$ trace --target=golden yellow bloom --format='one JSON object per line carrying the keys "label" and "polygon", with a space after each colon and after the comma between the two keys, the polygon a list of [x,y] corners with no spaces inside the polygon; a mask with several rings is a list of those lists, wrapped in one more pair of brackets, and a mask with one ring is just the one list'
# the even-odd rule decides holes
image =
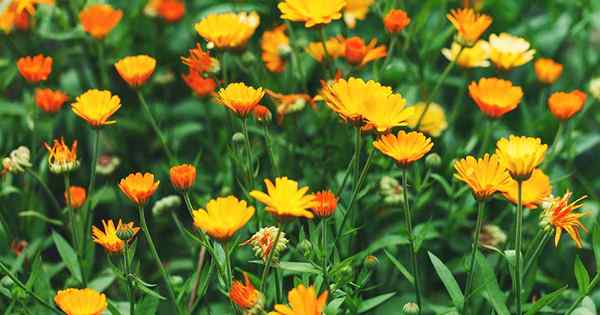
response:
{"label": "golden yellow bloom", "polygon": [[207,204],[206,209],[193,210],[193,221],[195,226],[203,231],[211,237],[222,242],[229,239],[251,219],[255,211],[254,207],[248,206],[245,200],[239,200],[233,196],[227,196],[210,200]]}
{"label": "golden yellow bloom", "polygon": [[144,205],[148,200],[154,193],[158,187],[161,182],[157,180],[155,183],[155,178],[153,174],[149,173],[143,173],[138,172],[136,173],[131,173],[126,177],[120,180],[119,187],[124,194],[133,202],[139,205]]}
{"label": "golden yellow bloom", "polygon": [[[550,196],[552,191],[552,187],[548,176],[544,172],[539,169],[535,169],[529,179],[522,182],[522,205],[527,208],[536,208]],[[504,189],[503,196],[509,201],[516,205],[518,202],[518,186],[517,180],[511,179]]]}
{"label": "golden yellow bloom", "polygon": [[259,311],[262,310],[264,301],[262,293],[255,288],[251,282],[247,274],[243,272],[244,280],[244,284],[236,280],[232,283],[229,293],[229,299],[246,312],[243,314],[258,314]]}
{"label": "golden yellow bloom", "polygon": [[369,7],[373,4],[374,0],[346,0],[346,5],[344,8],[343,16],[345,24],[351,29],[355,28],[357,20],[364,20],[369,10]]}
{"label": "golden yellow bloom", "polygon": [[538,80],[543,83],[550,84],[554,83],[560,76],[563,69],[563,65],[554,61],[554,60],[547,58],[538,58],[534,64],[534,69]]}
{"label": "golden yellow bloom", "polygon": [[285,35],[286,25],[283,24],[270,31],[265,31],[263,34],[261,39],[262,59],[267,69],[272,72],[281,72],[284,70],[286,62],[281,56],[291,53],[291,49],[289,45],[289,38]]}
{"label": "golden yellow bloom", "polygon": [[320,24],[327,24],[334,20],[341,19],[341,11],[346,5],[346,0],[331,0],[327,1],[315,0],[284,0],[278,4],[278,8],[282,13],[281,18],[287,20],[305,23],[305,27],[311,27]]}
{"label": "golden yellow bloom", "polygon": [[72,111],[78,116],[85,120],[89,124],[95,128],[116,123],[116,121],[109,121],[108,119],[121,107],[120,98],[116,95],[112,95],[110,91],[102,90],[92,89],[77,97],[75,102],[72,106]]}
{"label": "golden yellow bloom", "polygon": [[456,172],[454,176],[458,179],[464,182],[470,187],[475,198],[479,200],[484,200],[490,197],[497,192],[503,191],[511,179],[507,171],[500,163],[497,157],[494,155],[485,154],[483,158],[477,159],[472,156],[469,156],[456,162],[454,165]]}
{"label": "golden yellow bloom", "polygon": [[587,233],[585,226],[578,220],[582,217],[590,214],[587,212],[572,213],[583,206],[580,202],[588,196],[584,196],[572,202],[569,202],[572,195],[568,190],[563,197],[555,199],[549,207],[545,209],[541,215],[541,224],[547,228],[555,228],[555,246],[558,246],[563,230],[567,232],[570,237],[574,240],[578,248],[582,248],[582,239],[579,232],[579,228],[580,228]]}
{"label": "golden yellow bloom", "polygon": [[103,247],[107,252],[112,254],[119,253],[123,250],[125,242],[117,236],[117,230],[130,229],[133,233],[132,237],[136,235],[140,228],[138,227],[134,227],[134,223],[132,222],[125,224],[124,225],[120,219],[116,228],[112,219],[107,220],[102,220],[103,230],[95,226],[92,227],[92,235],[93,241]]}
{"label": "golden yellow bloom", "polygon": [[[427,111],[422,119],[418,130],[427,134],[433,137],[439,137],[441,134],[448,126],[445,113],[443,107],[436,103],[431,103]],[[414,113],[408,118],[408,126],[413,129],[417,126],[418,121],[425,109],[427,103],[419,102],[410,107],[414,109]]]}
{"label": "golden yellow bloom", "polygon": [[481,78],[478,83],[474,81],[469,84],[469,93],[471,97],[475,102],[482,112],[491,118],[497,118],[513,110],[517,107],[523,96],[523,90],[518,86],[513,86],[511,81],[494,78]]}
{"label": "golden yellow bloom", "polygon": [[[330,58],[335,59],[345,55],[345,38],[339,34],[338,36],[327,39],[325,43],[326,48]],[[316,42],[310,42],[305,49],[306,51],[311,57],[319,62],[324,61],[325,53],[322,42],[318,41]]]}
{"label": "golden yellow bloom", "polygon": [[557,118],[561,120],[568,120],[582,109],[586,100],[587,96],[585,93],[578,90],[574,90],[574,91],[566,93],[567,92],[556,92],[551,95],[548,100],[548,106],[553,115]]}
{"label": "golden yellow bloom", "polygon": [[501,138],[497,143],[496,154],[500,161],[509,172],[513,179],[520,181],[526,180],[531,176],[534,169],[540,165],[544,158],[544,155],[547,149],[547,144],[541,144],[541,140],[537,138],[510,135],[509,138]]}
{"label": "golden yellow bloom", "polygon": [[393,134],[387,134],[380,137],[373,142],[373,146],[383,154],[395,160],[399,166],[407,166],[420,159],[432,149],[433,145],[430,138],[419,132],[412,131],[407,133],[402,130],[396,136]]}
{"label": "golden yellow bloom", "polygon": [[[490,63],[488,59],[490,54],[490,50],[489,43],[484,40],[479,40],[471,47],[462,47],[459,43],[453,42],[450,49],[445,48],[441,50],[442,54],[450,61],[455,61],[460,66],[464,68],[484,67],[488,67]],[[458,55],[458,61],[456,59]]]}
{"label": "golden yellow bloom", "polygon": [[493,19],[487,15],[476,13],[472,8],[465,8],[452,10],[447,16],[447,17],[454,26],[458,33],[458,40],[463,43],[469,46],[474,44],[491,24]]}
{"label": "golden yellow bloom", "polygon": [[123,15],[122,11],[114,8],[108,4],[93,4],[86,7],[79,15],[80,21],[85,32],[89,33],[94,39],[104,39],[120,21]]}
{"label": "golden yellow bloom", "polygon": [[115,67],[120,76],[127,82],[130,86],[135,87],[143,85],[147,80],[154,72],[156,65],[156,60],[148,55],[139,55],[133,56],[126,57],[122,59],[115,63]]}
{"label": "golden yellow bloom", "polygon": [[52,148],[46,143],[44,143],[45,148],[47,149],[49,154],[48,159],[48,163],[50,171],[57,174],[71,171],[79,167],[79,162],[77,159],[77,140],[74,141],[70,149],[65,143],[62,137],[59,139],[54,139]]}
{"label": "golden yellow bloom", "polygon": [[490,50],[490,58],[497,68],[503,70],[508,70],[524,64],[530,61],[533,57],[535,53],[535,49],[530,49],[530,43],[522,38],[511,35],[507,33],[502,33],[499,35],[491,34],[489,38]]}
{"label": "golden yellow bloom", "polygon": [[260,22],[260,18],[256,12],[249,13],[245,12],[236,13],[228,12],[229,13],[210,14],[204,18],[199,22],[195,24],[195,28],[199,35],[219,49],[238,49],[243,47],[254,33]]}
{"label": "golden yellow bloom", "polygon": [[377,44],[377,39],[372,39],[367,46],[364,42],[360,37],[354,37],[350,38],[345,41],[345,57],[348,63],[359,66],[363,66],[368,63],[375,60],[383,58],[387,55],[387,50],[385,45],[376,46]]}
{"label": "golden yellow bloom", "polygon": [[318,205],[313,196],[307,193],[309,189],[308,187],[298,188],[298,183],[285,177],[277,177],[274,184],[268,179],[264,180],[267,190],[266,194],[260,191],[255,190],[250,192],[250,196],[262,203],[266,206],[266,210],[275,216],[283,218],[288,217],[303,217],[311,219],[315,216],[309,209]]}
{"label": "golden yellow bloom", "polygon": [[54,298],[56,305],[67,315],[100,315],[108,307],[106,296],[103,294],[89,288],[81,289],[69,288],[67,289],[58,291]]}
{"label": "golden yellow bloom", "polygon": [[193,185],[195,181],[197,172],[195,167],[190,164],[182,164],[170,168],[169,174],[171,183],[175,189],[183,191],[190,189]]}
{"label": "golden yellow bloom", "polygon": [[275,310],[269,313],[269,315],[322,315],[327,302],[328,291],[324,291],[318,298],[314,287],[311,286],[307,288],[302,283],[287,293],[289,306],[287,305],[278,304],[274,306]]}
{"label": "golden yellow bloom", "polygon": [[243,83],[230,83],[228,86],[219,90],[216,100],[236,114],[243,118],[248,114],[252,112],[262,99],[265,93],[262,88],[255,88],[247,86]]}

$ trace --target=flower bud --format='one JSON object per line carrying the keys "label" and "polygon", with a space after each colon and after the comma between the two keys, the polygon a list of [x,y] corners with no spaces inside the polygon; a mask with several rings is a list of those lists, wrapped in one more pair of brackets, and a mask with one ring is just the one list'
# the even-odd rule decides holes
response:
{"label": "flower bud", "polygon": [[302,251],[304,256],[309,258],[312,251],[312,244],[309,240],[305,239],[304,240],[300,242],[297,246],[298,250]]}
{"label": "flower bud", "polygon": [[377,257],[372,255],[368,255],[367,258],[366,256],[363,263],[365,267],[371,270],[375,268],[378,265],[379,261]]}
{"label": "flower bud", "polygon": [[281,231],[277,244],[274,244],[278,232],[278,228],[273,226],[262,228],[252,236],[249,240],[245,241],[242,245],[251,245],[256,256],[266,262],[270,254],[271,250],[274,250],[272,258],[273,262],[277,262],[279,257],[280,253],[287,248],[288,241],[285,237],[285,233]]}
{"label": "flower bud", "polygon": [[136,235],[136,232],[131,228],[127,226],[121,226],[117,229],[116,233],[117,237],[121,240],[127,242],[131,239]]}
{"label": "flower bud", "polygon": [[154,204],[152,209],[152,213],[155,217],[159,217],[166,213],[179,207],[182,203],[181,197],[177,195],[170,195],[160,199]]}
{"label": "flower bud", "polygon": [[80,208],[85,202],[87,197],[86,194],[86,189],[82,187],[78,186],[70,186],[68,190],[64,194],[65,200],[69,207],[76,209]]}
{"label": "flower bud", "polygon": [[436,153],[431,153],[426,157],[425,162],[426,166],[430,168],[438,168],[441,164],[441,157]]}
{"label": "flower bud", "polygon": [[14,150],[10,153],[9,157],[3,159],[2,163],[3,167],[3,172],[20,173],[24,171],[27,168],[31,167],[32,165],[30,161],[30,152],[28,148],[24,146],[21,146]]}
{"label": "flower bud", "polygon": [[417,304],[413,302],[408,302],[410,303],[406,303],[403,307],[403,314],[406,315],[414,315],[419,314],[420,310],[418,305]]}
{"label": "flower bud", "polygon": [[479,242],[482,245],[496,247],[501,244],[506,242],[507,237],[503,230],[499,227],[495,225],[483,225],[480,235]]}
{"label": "flower bud", "polygon": [[193,165],[187,164],[183,164],[172,167],[169,172],[170,180],[172,185],[176,190],[183,191],[190,189],[193,185],[196,178],[196,169]]}
{"label": "flower bud", "polygon": [[105,175],[109,175],[113,173],[120,164],[120,160],[118,157],[106,154],[103,154],[99,156],[98,161],[96,164],[96,171],[100,174]]}
{"label": "flower bud", "polygon": [[314,200],[316,201],[317,205],[311,209],[313,213],[319,217],[328,217],[334,214],[337,207],[337,199],[333,193],[328,190],[323,190],[325,191],[318,192],[314,194]]}
{"label": "flower bud", "polygon": [[232,138],[232,142],[234,142],[234,144],[242,144],[245,140],[245,136],[241,132],[237,132],[233,134]]}
{"label": "flower bud", "polygon": [[270,110],[266,107],[262,105],[258,105],[254,108],[253,113],[253,115],[257,121],[262,122],[266,122],[271,121],[272,117]]}
{"label": "flower bud", "polygon": [[251,64],[257,61],[257,59],[254,53],[253,53],[249,50],[247,50],[242,54],[241,59],[244,64]]}

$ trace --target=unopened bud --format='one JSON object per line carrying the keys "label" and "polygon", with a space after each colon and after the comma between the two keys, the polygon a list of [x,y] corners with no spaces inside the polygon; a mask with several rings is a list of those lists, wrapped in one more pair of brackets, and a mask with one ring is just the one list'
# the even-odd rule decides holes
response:
{"label": "unopened bud", "polygon": [[416,303],[410,302],[408,303],[406,303],[403,307],[403,314],[406,315],[412,315],[419,314],[420,310],[418,305]]}
{"label": "unopened bud", "polygon": [[309,240],[305,239],[304,240],[300,242],[297,246],[298,249],[304,253],[302,254],[306,257],[310,256],[310,254],[312,251],[312,244]]}
{"label": "unopened bud", "polygon": [[364,260],[364,266],[369,269],[373,269],[378,265],[379,261],[377,257],[372,255],[368,255]]}
{"label": "unopened bud", "polygon": [[425,162],[426,166],[430,168],[438,168],[441,164],[441,157],[436,153],[431,153],[426,157]]}
{"label": "unopened bud", "polygon": [[245,140],[245,136],[241,132],[237,132],[233,134],[232,138],[232,142],[234,142],[236,144],[242,144]]}

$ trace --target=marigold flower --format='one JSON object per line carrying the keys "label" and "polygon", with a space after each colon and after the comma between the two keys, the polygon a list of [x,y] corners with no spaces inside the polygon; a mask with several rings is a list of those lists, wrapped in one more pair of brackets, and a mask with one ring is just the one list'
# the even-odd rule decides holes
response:
{"label": "marigold flower", "polygon": [[262,52],[261,56],[266,68],[272,72],[280,72],[284,71],[286,62],[282,57],[283,56],[290,53],[291,49],[289,45],[289,38],[284,34],[287,26],[283,24],[269,31],[264,32],[261,39],[261,46]]}
{"label": "marigold flower", "polygon": [[490,49],[490,59],[496,66],[498,68],[502,70],[508,70],[524,64],[530,61],[533,57],[535,53],[535,49],[530,49],[530,43],[522,38],[511,35],[507,33],[502,33],[499,35],[491,34],[489,38]]}
{"label": "marigold flower", "polygon": [[263,309],[264,305],[264,298],[261,292],[256,289],[251,282],[247,274],[243,272],[244,279],[244,283],[234,280],[231,286],[229,293],[229,298],[245,312],[244,314],[249,315],[257,314]]}
{"label": "marigold flower", "polygon": [[233,196],[227,196],[210,200],[207,204],[206,209],[193,210],[193,217],[194,225],[203,231],[211,237],[221,242],[228,240],[251,219],[255,211],[254,207],[248,206],[245,200],[239,200]]}
{"label": "marigold flower", "polygon": [[372,39],[366,47],[364,41],[360,38],[355,36],[355,37],[350,38],[345,41],[345,57],[348,63],[359,66],[363,66],[371,61],[379,59],[384,57],[388,54],[385,45],[376,46],[377,44],[377,39]]}
{"label": "marigold flower", "polygon": [[80,289],[72,288],[58,291],[54,298],[56,305],[67,315],[99,315],[107,309],[107,299],[105,295],[89,288]]}
{"label": "marigold flower", "polygon": [[492,18],[487,15],[476,13],[472,8],[465,8],[459,9],[452,10],[447,16],[448,20],[453,24],[458,33],[457,33],[459,42],[463,43],[468,46],[473,45],[481,36],[492,23]]}
{"label": "marigold flower", "polygon": [[[530,178],[522,182],[522,205],[527,208],[532,209],[537,207],[543,203],[551,194],[552,188],[549,177],[544,172],[539,169],[534,169]],[[518,182],[512,178],[504,188],[503,195],[507,200],[516,205],[518,202]]]}
{"label": "marigold flower", "polygon": [[116,121],[109,121],[108,119],[121,107],[120,98],[116,95],[112,95],[110,91],[102,90],[92,89],[77,97],[75,102],[72,106],[72,111],[78,116],[86,121],[87,123],[96,128],[116,123]]}
{"label": "marigold flower", "polygon": [[[443,107],[436,103],[431,103],[427,111],[421,120],[418,130],[427,134],[433,137],[439,137],[443,131],[447,129],[448,125]],[[413,129],[415,128],[420,118],[426,107],[426,103],[422,102],[419,102],[410,107],[415,110],[408,120],[408,126]]]}
{"label": "marigold flower", "polygon": [[70,149],[65,143],[62,137],[59,139],[54,139],[52,148],[46,143],[43,144],[49,152],[48,161],[50,171],[57,174],[71,171],[79,167],[79,162],[77,159],[77,140],[74,141]]}
{"label": "marigold flower", "polygon": [[243,118],[248,114],[253,111],[261,100],[265,93],[262,88],[255,88],[247,86],[243,83],[230,83],[227,87],[219,89],[217,97],[217,101],[239,116]]}
{"label": "marigold flower", "polygon": [[[271,226],[262,228],[249,239],[241,244],[244,245],[251,245],[256,256],[266,262],[272,250],[274,250],[272,257],[272,262],[277,262],[281,252],[287,248],[288,241],[285,236],[285,232],[281,231],[280,234],[278,228],[274,226]],[[276,245],[274,244],[278,232],[280,235]]]}
{"label": "marigold flower", "polygon": [[254,33],[259,24],[260,20],[258,14],[255,12],[248,13],[244,12],[238,13],[230,13],[210,14],[195,25],[195,28],[199,35],[209,42],[214,44],[218,49],[237,49],[243,47]]}
{"label": "marigold flower", "polygon": [[194,71],[195,72],[202,73],[210,71],[213,67],[213,61],[209,53],[209,52],[203,50],[200,44],[197,43],[195,48],[189,50],[189,57],[181,57],[181,62],[189,67],[190,72]]}
{"label": "marigold flower", "polygon": [[145,204],[148,200],[154,193],[158,187],[161,181],[155,181],[154,175],[150,173],[143,173],[138,172],[136,173],[131,173],[126,177],[120,180],[119,187],[124,194],[133,202],[141,206]]}
{"label": "marigold flower", "polygon": [[199,73],[195,71],[191,71],[186,75],[182,75],[182,78],[188,87],[190,87],[194,93],[199,97],[203,97],[211,94],[217,88],[217,83],[213,79],[208,77],[206,78]]}
{"label": "marigold flower", "polygon": [[175,189],[183,191],[190,189],[193,185],[195,181],[196,177],[196,169],[193,165],[189,164],[183,164],[172,167],[169,172],[171,183]]}
{"label": "marigold flower", "polygon": [[403,166],[407,166],[420,159],[432,149],[433,145],[431,139],[420,132],[411,131],[407,133],[401,129],[397,135],[391,134],[386,134],[381,136],[373,142],[373,146],[383,154],[395,160],[398,165]]}
{"label": "marigold flower", "polygon": [[586,100],[587,96],[585,93],[578,90],[575,90],[571,92],[556,92],[551,95],[548,100],[548,106],[553,115],[558,119],[563,120],[568,120],[582,109]]}
{"label": "marigold flower", "polygon": [[104,231],[103,231],[95,226],[92,227],[92,235],[93,241],[103,247],[107,252],[112,254],[116,253],[120,253],[124,248],[125,242],[116,235],[118,230],[128,229],[132,231],[134,236],[139,231],[140,227],[134,227],[134,223],[132,222],[125,224],[124,225],[120,219],[116,227],[115,226],[113,220],[102,220],[102,223]]}
{"label": "marigold flower", "polygon": [[460,66],[464,68],[487,67],[491,64],[488,60],[490,53],[489,43],[484,40],[479,40],[471,47],[464,47],[457,43],[453,42],[450,49],[445,48],[441,50],[442,54],[450,61],[455,61]]}
{"label": "marigold flower", "polygon": [[123,15],[122,11],[118,9],[115,10],[110,4],[93,4],[88,6],[80,12],[79,17],[84,30],[86,32],[96,39],[102,39],[106,37],[120,21]]}
{"label": "marigold flower", "polygon": [[[330,38],[325,41],[325,47],[327,48],[327,52],[330,58],[335,59],[345,55],[345,38],[339,34],[338,36]],[[319,42],[310,42],[305,49],[308,54],[314,59],[319,62],[324,61],[325,53],[322,42],[318,41]]]}
{"label": "marigold flower", "polygon": [[357,20],[364,20],[368,14],[369,8],[375,0],[346,0],[346,5],[344,8],[343,16],[345,24],[351,29],[355,28]]}
{"label": "marigold flower", "polygon": [[16,5],[16,9],[17,13],[22,14],[20,13],[26,12],[31,15],[34,15],[36,12],[36,7],[34,7],[38,4],[45,4],[50,5],[54,4],[54,0],[13,0],[12,3]]}
{"label": "marigold flower", "polygon": [[392,9],[384,18],[384,26],[387,32],[393,34],[398,33],[405,29],[409,24],[411,20],[408,15],[404,10],[398,9]]}
{"label": "marigold flower", "polygon": [[17,65],[19,72],[23,78],[30,83],[36,83],[47,80],[52,70],[53,59],[51,57],[47,57],[41,54],[34,56],[29,56],[18,58]]}
{"label": "marigold flower", "polygon": [[311,27],[320,24],[328,24],[332,21],[342,18],[341,10],[346,6],[347,2],[346,0],[332,0],[328,1],[312,0],[284,0],[278,4],[278,7],[281,12],[281,18],[287,20],[305,23],[305,27]]}
{"label": "marigold flower", "polygon": [[518,86],[513,86],[511,81],[494,78],[481,78],[478,83],[474,81],[469,84],[469,93],[471,97],[475,102],[482,112],[491,118],[498,118],[511,111],[517,107],[523,96],[523,90]]}
{"label": "marigold flower", "polygon": [[288,292],[288,298],[289,306],[287,305],[278,304],[274,306],[275,310],[268,315],[321,315],[323,312],[327,303],[328,291],[324,291],[318,298],[314,287],[311,286],[307,288],[302,283]]}
{"label": "marigold flower", "polygon": [[265,106],[261,105],[257,105],[254,109],[252,113],[256,120],[262,122],[266,121],[270,121],[272,117],[272,115],[269,109]]}
{"label": "marigold flower", "polygon": [[456,172],[454,176],[468,185],[472,191],[475,198],[479,200],[484,200],[489,198],[497,192],[501,192],[509,182],[511,180],[510,176],[504,167],[500,163],[497,157],[494,155],[485,154],[483,158],[477,159],[472,156],[468,156],[456,162],[454,165]]}
{"label": "marigold flower", "polygon": [[143,85],[154,72],[156,65],[156,60],[148,55],[138,55],[136,56],[129,56],[119,60],[114,65],[121,78],[127,82],[130,86],[135,87]]}
{"label": "marigold flower", "polygon": [[308,102],[313,108],[315,105],[313,98],[307,94],[281,94],[267,89],[266,92],[272,99],[276,106],[277,118],[277,123],[280,124],[283,122],[285,115],[302,110]]}
{"label": "marigold flower", "polygon": [[43,111],[47,113],[53,113],[58,112],[69,98],[66,94],[58,90],[54,91],[50,89],[46,88],[37,88],[35,91],[35,101],[37,106]]}
{"label": "marigold flower", "polygon": [[2,165],[3,169],[0,172],[0,176],[1,176],[8,172],[13,173],[20,173],[26,171],[24,170],[32,166],[30,159],[30,150],[24,146],[20,146],[11,152],[8,157],[4,158],[2,161]]}
{"label": "marigold flower", "polygon": [[303,217],[311,219],[315,216],[308,209],[318,206],[312,195],[307,194],[309,188],[305,186],[298,189],[298,183],[285,177],[277,177],[274,184],[268,179],[264,180],[267,189],[267,193],[256,190],[250,192],[250,196],[262,203],[266,206],[266,210],[275,216],[283,218],[288,217]]}
{"label": "marigold flower", "polygon": [[157,7],[157,12],[159,16],[163,18],[166,22],[172,23],[176,22],[182,19],[185,14],[186,9],[184,1],[178,0],[161,0]]}
{"label": "marigold flower", "polygon": [[76,186],[70,186],[67,192],[66,190],[64,194],[65,200],[69,207],[76,209],[80,208],[85,203],[86,199],[86,190],[84,187]]}
{"label": "marigold flower", "polygon": [[539,81],[543,83],[550,84],[554,83],[560,76],[563,70],[563,65],[554,61],[554,60],[547,58],[538,58],[534,64],[534,68],[536,76]]}
{"label": "marigold flower", "polygon": [[317,203],[317,205],[311,209],[316,216],[320,217],[328,217],[334,214],[337,207],[337,198],[332,192],[328,190],[323,190],[325,191],[318,192],[314,194],[314,198]]}
{"label": "marigold flower", "polygon": [[541,140],[537,138],[510,135],[509,138],[501,138],[497,143],[496,154],[500,161],[509,172],[512,178],[519,181],[523,181],[528,179],[536,167],[543,161],[547,146],[546,144],[541,144]]}
{"label": "marigold flower", "polygon": [[570,237],[574,240],[578,248],[582,248],[582,239],[579,232],[580,228],[587,233],[585,226],[578,220],[582,217],[589,215],[589,212],[584,212],[574,213],[574,211],[584,206],[580,202],[588,196],[584,196],[572,202],[570,200],[572,193],[568,191],[563,196],[554,200],[550,206],[542,212],[540,224],[547,229],[555,228],[555,246],[558,246],[563,230],[567,232]]}

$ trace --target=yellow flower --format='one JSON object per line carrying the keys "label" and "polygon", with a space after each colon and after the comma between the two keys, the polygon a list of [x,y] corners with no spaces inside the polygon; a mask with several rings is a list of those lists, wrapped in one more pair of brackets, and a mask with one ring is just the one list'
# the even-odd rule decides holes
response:
{"label": "yellow flower", "polygon": [[289,38],[284,34],[287,26],[283,24],[270,31],[265,31],[261,39],[262,59],[267,69],[272,72],[281,72],[284,70],[286,62],[281,56],[291,53],[291,49],[289,45]]}
{"label": "yellow flower", "polygon": [[375,0],[347,0],[343,15],[344,21],[347,26],[351,29],[354,29],[356,25],[356,21],[365,19],[370,7]]}
{"label": "yellow flower", "polygon": [[108,119],[121,107],[120,98],[116,95],[112,95],[110,91],[92,89],[77,97],[75,102],[72,106],[72,112],[83,119],[93,127],[99,127],[116,123],[116,121],[109,121]]}
{"label": "yellow flower", "polygon": [[274,184],[268,179],[264,180],[267,189],[267,193],[255,190],[250,192],[250,196],[262,203],[266,206],[266,210],[275,216],[283,218],[288,217],[303,217],[311,219],[315,216],[309,209],[318,205],[313,196],[307,193],[309,189],[308,187],[298,188],[298,183],[285,177],[277,177]]}
{"label": "yellow flower", "polygon": [[255,211],[254,207],[248,206],[245,200],[239,200],[233,196],[228,196],[210,200],[207,204],[205,209],[193,210],[193,219],[194,225],[216,240],[223,242],[229,239],[251,219]]}
{"label": "yellow flower", "polygon": [[469,84],[469,93],[471,97],[475,102],[482,112],[491,118],[497,118],[513,110],[517,107],[523,96],[523,90],[518,86],[513,86],[511,81],[494,78],[481,78],[478,83],[474,81]]}
{"label": "yellow flower", "polygon": [[36,11],[35,5],[40,4],[46,4],[50,5],[54,4],[54,0],[13,0],[12,3],[16,4],[16,11],[19,15],[25,11],[30,15],[35,15]]}
{"label": "yellow flower", "polygon": [[575,90],[571,92],[556,92],[551,95],[548,100],[548,106],[552,114],[557,118],[561,120],[568,120],[582,109],[588,96],[585,93],[578,90]]}
{"label": "yellow flower", "polygon": [[492,18],[487,15],[476,13],[472,8],[466,8],[460,9],[451,10],[447,17],[454,26],[458,33],[458,40],[463,43],[469,46],[473,45],[481,36],[492,23]]}
{"label": "yellow flower", "polygon": [[[330,58],[335,59],[345,55],[345,38],[339,34],[338,36],[329,38],[325,43],[326,48]],[[325,54],[322,42],[318,41],[316,42],[310,42],[305,49],[308,54],[314,59],[321,63],[324,60]]]}
{"label": "yellow flower", "polygon": [[99,315],[108,307],[106,296],[103,294],[89,288],[81,289],[70,288],[58,291],[54,298],[56,305],[64,312],[68,315]]}
{"label": "yellow flower", "polygon": [[[443,107],[436,103],[431,103],[427,111],[423,117],[419,126],[418,130],[427,134],[433,137],[439,137],[441,134],[448,126],[445,113]],[[426,103],[422,102],[419,102],[408,108],[413,108],[414,112],[408,120],[408,126],[413,129],[415,128],[418,122],[419,118],[425,110]]]}
{"label": "yellow flower", "polygon": [[579,203],[586,198],[586,195],[572,202],[569,202],[572,195],[568,190],[563,197],[555,199],[549,207],[545,209],[541,215],[541,224],[547,228],[555,228],[555,245],[557,247],[564,229],[575,242],[578,248],[582,248],[582,240],[579,231],[579,227],[587,234],[587,230],[579,220],[582,217],[590,214],[586,212],[573,213],[573,211],[579,209],[584,205]]}
{"label": "yellow flower", "polygon": [[535,53],[535,49],[530,49],[530,43],[522,38],[511,35],[507,33],[502,33],[499,35],[491,34],[489,39],[490,49],[490,59],[496,66],[498,68],[502,70],[508,70],[524,64],[530,61],[533,57]]}
{"label": "yellow flower", "polygon": [[120,219],[116,228],[113,221],[114,220],[108,220],[102,220],[102,223],[104,231],[103,231],[95,226],[92,227],[92,237],[94,242],[100,245],[109,253],[119,253],[123,250],[124,246],[124,241],[120,239],[117,235],[117,231],[122,229],[126,229],[131,230],[134,234],[129,238],[131,238],[137,234],[140,228],[138,227],[134,227],[134,223],[132,222],[125,224],[124,225]]}
{"label": "yellow flower", "polygon": [[432,149],[433,145],[430,138],[419,132],[411,132],[399,131],[396,137],[394,134],[387,134],[380,137],[380,138],[373,142],[373,146],[383,154],[395,160],[398,165],[403,166],[407,166],[420,159]]}
{"label": "yellow flower", "polygon": [[119,185],[120,190],[127,196],[130,200],[138,205],[144,205],[147,201],[154,193],[158,187],[161,181],[154,181],[155,179],[154,175],[150,173],[143,173],[138,172],[136,173],[131,173],[126,177],[120,180]]}
{"label": "yellow flower", "polygon": [[49,154],[48,159],[48,163],[50,171],[57,174],[71,171],[79,167],[79,162],[77,159],[77,140],[74,141],[70,149],[65,143],[62,137],[59,139],[55,139],[51,148],[47,143],[44,143],[45,148],[47,149]]}
{"label": "yellow flower", "polygon": [[497,142],[496,154],[500,161],[509,172],[512,178],[519,181],[527,180],[531,175],[535,168],[539,166],[543,160],[547,148],[547,144],[541,144],[541,140],[537,138],[510,135],[508,139],[504,137]]}
{"label": "yellow flower", "polygon": [[211,14],[207,16],[199,22],[195,24],[195,28],[199,35],[209,42],[214,44],[218,49],[238,49],[243,47],[254,33],[260,22],[260,18],[256,12],[246,13],[248,12],[235,13],[227,12],[229,13]]}
{"label": "yellow flower", "polygon": [[318,298],[314,287],[311,286],[307,288],[302,283],[288,292],[288,298],[289,306],[280,304],[275,305],[275,310],[269,313],[269,315],[322,315],[327,302],[328,292],[324,291]]}
{"label": "yellow flower", "polygon": [[[491,64],[488,60],[490,52],[490,48],[488,42],[484,40],[479,40],[471,47],[464,47],[457,43],[453,42],[450,49],[445,48],[441,50],[442,54],[450,61],[455,61],[460,66],[464,68],[487,67]],[[458,55],[458,61],[456,59]]]}
{"label": "yellow flower", "polygon": [[277,5],[282,14],[280,18],[292,21],[303,22],[305,23],[305,27],[311,27],[320,24],[327,24],[334,20],[341,19],[341,11],[346,5],[346,0],[330,0],[326,1],[318,0],[284,0]]}
{"label": "yellow flower", "polygon": [[135,87],[143,85],[147,80],[154,72],[156,65],[156,60],[148,55],[139,55],[133,56],[126,57],[122,59],[115,63],[115,67],[120,76],[127,82],[130,86]]}
{"label": "yellow flower", "polygon": [[255,88],[247,86],[243,83],[230,83],[228,86],[219,90],[216,100],[236,114],[243,118],[248,114],[252,112],[259,103],[266,92],[261,88]]}
{"label": "yellow flower", "polygon": [[[552,191],[552,187],[548,176],[544,174],[544,172],[539,169],[535,169],[529,179],[522,182],[522,205],[527,208],[536,208],[550,196]],[[516,205],[518,202],[518,186],[517,180],[511,179],[504,189],[503,196],[509,201]]]}
{"label": "yellow flower", "polygon": [[454,176],[458,179],[466,183],[471,189],[475,198],[479,200],[484,200],[490,198],[494,193],[503,191],[511,179],[507,171],[500,163],[495,155],[485,154],[483,158],[477,159],[472,156],[469,156],[456,162],[454,165],[456,172]]}
{"label": "yellow flower", "polygon": [[563,65],[554,61],[554,60],[547,58],[538,58],[534,64],[534,68],[536,76],[540,82],[548,84],[554,83],[560,76],[563,70]]}

